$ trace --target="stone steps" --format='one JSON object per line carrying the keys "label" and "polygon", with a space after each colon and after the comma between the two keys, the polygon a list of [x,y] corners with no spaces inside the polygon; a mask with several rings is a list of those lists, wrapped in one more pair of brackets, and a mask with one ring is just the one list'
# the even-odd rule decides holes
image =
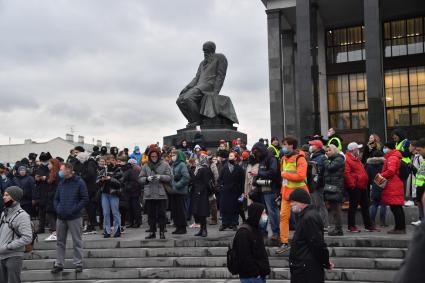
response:
{"label": "stone steps", "polygon": [[[170,283],[205,282],[214,283],[241,282],[229,273],[226,267],[226,253],[234,235],[232,231],[220,232],[210,230],[211,235],[207,238],[194,237],[191,235],[173,236],[168,233],[167,240],[144,240],[145,234],[142,229],[130,230],[119,239],[103,239],[99,234],[83,236],[84,242],[84,270],[82,274],[76,274],[72,262],[72,243],[69,239],[66,255],[65,270],[57,276],[50,273],[56,254],[56,242],[43,242],[44,236],[36,243],[34,253],[26,254],[23,266],[22,277],[22,282],[42,282],[46,283],[63,281],[69,283],[128,283],[132,282],[153,283]],[[400,265],[406,253],[410,235],[390,236],[385,233],[363,233],[356,234],[347,233],[341,237],[325,237],[332,260],[336,266],[334,270],[325,272],[327,282],[339,283],[356,282],[391,282]],[[281,255],[275,255],[277,247],[267,246],[272,272],[267,282],[289,282],[288,253]]]}
{"label": "stone steps", "polygon": [[[226,257],[149,257],[147,258],[89,258],[84,261],[85,268],[89,269],[98,268],[137,268],[160,267],[226,267]],[[380,258],[352,258],[336,257],[331,259],[337,268],[354,269],[370,269],[397,270],[402,262],[402,259]],[[55,259],[47,259],[45,260],[26,260],[23,265],[23,270],[51,270]],[[287,268],[289,266],[287,257],[273,257],[269,259],[271,267],[283,267]],[[67,259],[65,263],[65,268],[73,269],[72,259]]]}
{"label": "stone steps", "polygon": [[[61,274],[55,275],[51,274],[49,270],[43,270],[23,271],[21,276],[22,282],[47,281],[77,280],[104,279],[143,279],[145,278],[152,279],[227,279],[232,278],[237,279],[237,277],[231,275],[225,267],[203,268],[188,268],[184,267],[180,268],[173,267],[173,268],[106,268],[86,269],[80,274],[76,274],[73,269],[66,269]],[[387,282],[391,281],[397,271],[395,270],[386,270],[386,271],[371,269],[360,270],[356,269],[335,269],[325,273],[326,280],[339,281],[357,281],[376,282]],[[290,274],[288,268],[272,268],[270,279],[289,279]]]}

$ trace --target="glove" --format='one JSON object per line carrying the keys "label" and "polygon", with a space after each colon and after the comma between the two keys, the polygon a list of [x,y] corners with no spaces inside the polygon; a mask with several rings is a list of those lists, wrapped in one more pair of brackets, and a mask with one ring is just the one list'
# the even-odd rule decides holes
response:
{"label": "glove", "polygon": [[153,181],[155,177],[153,176],[148,176],[147,179],[149,182]]}

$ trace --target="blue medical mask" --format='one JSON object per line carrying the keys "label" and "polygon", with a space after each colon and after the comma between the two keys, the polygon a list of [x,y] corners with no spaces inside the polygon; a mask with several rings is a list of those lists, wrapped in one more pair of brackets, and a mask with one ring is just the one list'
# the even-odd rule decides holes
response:
{"label": "blue medical mask", "polygon": [[64,178],[65,176],[64,172],[63,171],[59,171],[58,174],[58,175],[60,178]]}
{"label": "blue medical mask", "polygon": [[390,151],[389,148],[384,148],[383,151],[384,154],[386,154]]}
{"label": "blue medical mask", "polygon": [[284,155],[288,154],[290,152],[288,148],[287,147],[283,147],[281,150],[281,153]]}

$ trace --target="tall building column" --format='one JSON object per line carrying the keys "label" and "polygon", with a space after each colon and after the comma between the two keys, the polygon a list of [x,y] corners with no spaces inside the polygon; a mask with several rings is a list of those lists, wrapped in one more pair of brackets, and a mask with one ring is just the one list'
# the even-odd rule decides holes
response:
{"label": "tall building column", "polygon": [[[297,136],[300,142],[304,141],[304,137],[310,135],[314,134],[315,123],[314,116],[314,102],[312,72],[312,58],[311,49],[312,45],[311,24],[311,7],[310,0],[296,0],[296,28],[297,52],[295,69],[296,67],[297,116],[299,123],[298,132]],[[313,26],[317,26],[315,22]]]}
{"label": "tall building column", "polygon": [[378,134],[381,138],[381,140],[386,140],[386,120],[385,105],[383,67],[382,29],[381,18],[380,0],[363,0],[364,8],[365,38],[366,64],[367,94],[368,98],[368,116],[369,132]]}
{"label": "tall building column", "polygon": [[284,122],[285,124],[284,116],[282,86],[281,55],[280,24],[280,11],[267,11],[268,42],[269,78],[270,113],[271,127],[271,135],[281,138],[284,136]]}
{"label": "tall building column", "polygon": [[294,32],[291,30],[283,30],[281,35],[282,43],[282,67],[283,89],[283,97],[284,119],[285,123],[284,126],[284,135],[288,135],[295,136],[297,135],[298,124],[296,106],[295,81],[295,69],[294,46]]}

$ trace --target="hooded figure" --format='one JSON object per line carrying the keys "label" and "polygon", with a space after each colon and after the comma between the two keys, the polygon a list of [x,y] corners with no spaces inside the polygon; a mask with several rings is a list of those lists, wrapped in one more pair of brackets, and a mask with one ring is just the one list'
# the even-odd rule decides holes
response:
{"label": "hooded figure", "polygon": [[[268,275],[270,274],[270,267],[268,258],[263,239],[263,235],[259,228],[260,224],[260,220],[262,221],[263,216],[262,216],[265,211],[264,205],[257,203],[252,203],[248,208],[248,218],[246,223],[241,226],[237,232],[233,241],[233,248],[236,251],[238,260],[238,270],[240,279],[252,279],[260,277],[264,279]],[[267,217],[265,213],[263,217]]]}
{"label": "hooded figure", "polygon": [[137,164],[141,164],[142,155],[140,151],[140,147],[139,146],[135,146],[134,149],[133,153],[130,156],[130,158],[135,159],[137,162]]}

